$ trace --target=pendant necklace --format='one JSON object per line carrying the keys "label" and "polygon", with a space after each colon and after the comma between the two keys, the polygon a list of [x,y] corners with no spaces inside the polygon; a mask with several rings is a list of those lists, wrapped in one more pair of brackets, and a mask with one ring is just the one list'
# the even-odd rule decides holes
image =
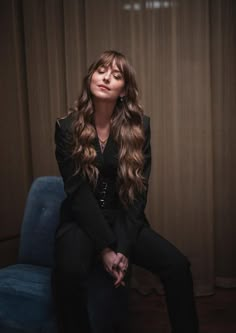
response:
{"label": "pendant necklace", "polygon": [[98,137],[100,146],[102,152],[102,154],[104,150],[107,142],[108,138],[104,140],[102,140],[99,138]]}

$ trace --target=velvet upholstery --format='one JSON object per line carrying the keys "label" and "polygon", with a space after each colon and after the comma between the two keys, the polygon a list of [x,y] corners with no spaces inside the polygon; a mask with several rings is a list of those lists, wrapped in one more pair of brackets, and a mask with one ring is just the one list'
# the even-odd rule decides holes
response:
{"label": "velvet upholstery", "polygon": [[[38,177],[33,183],[28,195],[21,231],[20,245],[18,263],[4,268],[0,269],[0,333],[57,333],[57,328],[53,301],[51,289],[51,271],[53,264],[54,234],[59,221],[60,206],[61,202],[65,196],[62,178],[53,176]],[[89,298],[88,303],[89,313],[92,324],[92,332],[96,333],[97,322],[107,315],[111,316],[115,326],[126,319],[127,311],[126,312],[128,295],[127,288],[122,288],[115,289],[111,278],[104,270],[100,264],[94,270],[89,281]],[[100,304],[108,304],[103,308]]]}
{"label": "velvet upholstery", "polygon": [[61,202],[65,197],[62,178],[50,176],[51,177],[41,177],[36,179],[32,185],[27,200],[21,232],[21,238],[19,256],[19,263],[26,263],[36,265],[41,265],[51,267],[53,263],[53,254],[54,236],[55,230],[59,222],[59,214]]}
{"label": "velvet upholstery", "polygon": [[53,333],[57,331],[50,283],[51,275],[51,269],[53,262],[54,234],[59,221],[59,217],[60,205],[65,196],[62,178],[58,177],[49,176],[47,177],[39,177],[33,182],[28,195],[26,203],[21,231],[19,255],[17,264],[0,269],[0,333],[20,332],[35,333],[39,332],[44,333]]}
{"label": "velvet upholstery", "polygon": [[7,327],[13,329],[13,328],[21,330],[25,329],[25,332],[46,332],[44,333],[56,332],[55,317],[51,295],[50,280],[50,268],[41,266],[22,264],[17,264],[1,269],[0,272],[0,324],[0,332],[3,333],[8,332]]}

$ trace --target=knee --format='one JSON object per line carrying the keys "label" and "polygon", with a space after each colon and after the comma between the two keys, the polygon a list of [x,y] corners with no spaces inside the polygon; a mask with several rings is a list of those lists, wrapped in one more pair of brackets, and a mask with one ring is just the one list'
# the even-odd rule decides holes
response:
{"label": "knee", "polygon": [[55,275],[59,277],[61,279],[70,281],[74,280],[78,282],[86,282],[89,276],[90,271],[91,269],[88,263],[77,263],[71,262],[73,263],[67,262],[65,263],[61,262],[59,266],[58,264],[55,270]]}
{"label": "knee", "polygon": [[57,276],[62,276],[66,278],[68,276],[71,280],[71,277],[75,277],[79,281],[83,281],[87,279],[90,272],[93,260],[92,253],[91,253],[82,249],[77,249],[75,245],[69,246],[71,245],[67,239],[66,242],[63,238],[56,241],[55,247],[54,258],[55,267],[55,271]]}
{"label": "knee", "polygon": [[191,264],[187,257],[181,253],[178,253],[178,254],[174,256],[172,260],[169,264],[167,270],[169,276],[173,276],[176,278],[184,276],[189,274],[190,272],[190,268]]}
{"label": "knee", "polygon": [[86,288],[88,283],[88,276],[87,272],[70,271],[66,269],[67,270],[58,269],[54,269],[52,276],[51,283],[52,281],[52,290],[54,294],[56,293],[60,293],[64,294],[68,293],[68,295],[72,295],[70,294],[75,293],[82,288]]}
{"label": "knee", "polygon": [[91,269],[91,259],[90,261],[87,257],[87,260],[76,260],[79,259],[74,256],[69,256],[66,252],[66,251],[61,253],[57,250],[55,257],[55,261],[54,270],[55,274],[59,279],[72,280],[76,279],[78,281],[83,281],[87,279],[90,271]]}
{"label": "knee", "polygon": [[188,259],[185,255],[181,254],[180,253],[177,259],[176,257],[175,264],[174,266],[177,271],[188,271],[191,265],[190,261]]}

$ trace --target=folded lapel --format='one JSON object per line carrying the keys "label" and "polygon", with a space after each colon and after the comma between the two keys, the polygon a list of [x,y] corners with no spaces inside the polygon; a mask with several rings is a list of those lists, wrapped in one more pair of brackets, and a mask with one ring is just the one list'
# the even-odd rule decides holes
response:
{"label": "folded lapel", "polygon": [[94,141],[93,139],[93,144],[97,154],[96,159],[96,164],[99,169],[103,166],[104,161],[103,160],[103,154],[102,154],[99,142],[98,137],[95,137]]}
{"label": "folded lapel", "polygon": [[105,164],[109,165],[113,164],[112,165],[116,164],[117,166],[118,160],[118,146],[114,139],[113,139],[111,135],[108,140],[105,148],[103,154],[103,159]]}
{"label": "folded lapel", "polygon": [[118,162],[118,146],[114,139],[110,135],[109,137],[104,150],[102,154],[102,152],[100,146],[98,137],[97,137],[93,140],[93,144],[97,154],[96,159],[96,164],[99,169],[110,167],[115,167],[116,169]]}

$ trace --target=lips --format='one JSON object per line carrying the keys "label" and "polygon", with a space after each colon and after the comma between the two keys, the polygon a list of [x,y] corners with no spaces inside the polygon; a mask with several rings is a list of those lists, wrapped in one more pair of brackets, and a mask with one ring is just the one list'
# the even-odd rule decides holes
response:
{"label": "lips", "polygon": [[106,91],[110,91],[110,88],[104,85],[98,85],[99,88],[102,88],[108,90]]}

